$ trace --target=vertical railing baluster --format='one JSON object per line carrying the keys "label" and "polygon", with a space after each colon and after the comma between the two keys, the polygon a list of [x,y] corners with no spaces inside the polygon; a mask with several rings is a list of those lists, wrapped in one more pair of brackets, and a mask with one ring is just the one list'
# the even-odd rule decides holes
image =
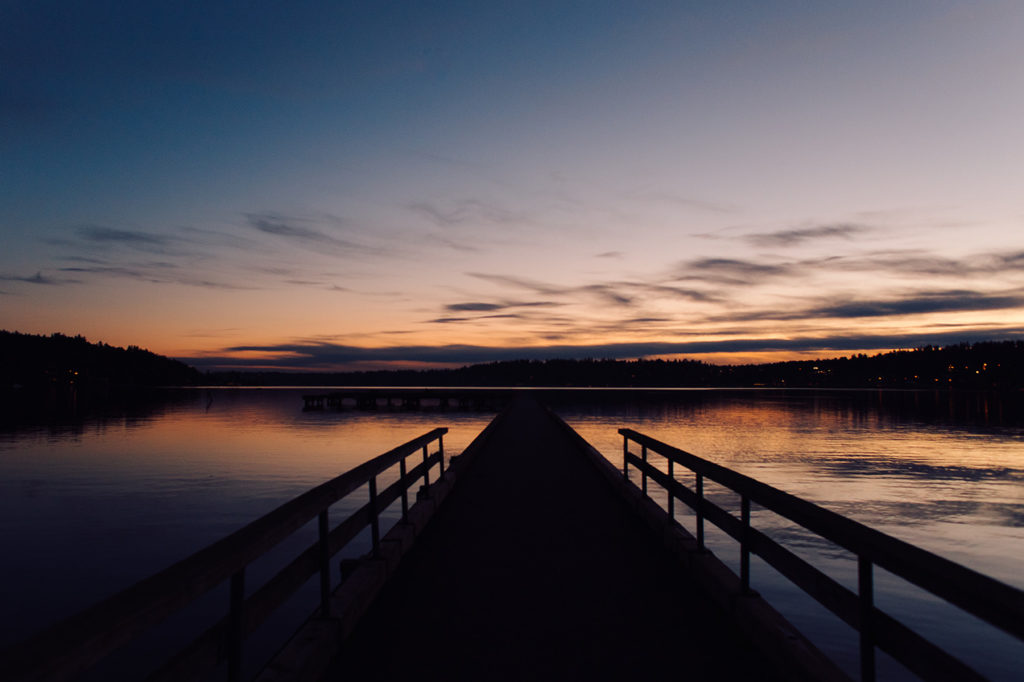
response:
{"label": "vertical railing baluster", "polygon": [[861,682],[875,682],[875,657],[873,623],[873,568],[870,560],[859,555],[858,560],[858,585],[860,601],[860,648]]}
{"label": "vertical railing baluster", "polygon": [[407,473],[406,466],[406,459],[404,455],[400,460],[400,478],[403,480],[401,497],[402,509],[402,519],[406,521],[408,513],[408,486],[404,483],[404,479]]}
{"label": "vertical railing baluster", "polygon": [[740,558],[741,586],[743,593],[748,593],[750,590],[750,552],[749,548],[750,510],[750,499],[745,495],[741,495],[741,521],[743,525],[741,535],[741,554]]}
{"label": "vertical railing baluster", "polygon": [[324,509],[318,516],[318,521],[320,580],[321,617],[330,618],[330,575],[328,537],[329,524],[328,517],[328,510]]}
{"label": "vertical railing baluster", "polygon": [[628,481],[628,461],[627,456],[629,451],[628,446],[629,440],[628,436],[623,435],[623,474],[624,478]]}
{"label": "vertical railing baluster", "polygon": [[427,466],[428,456],[428,445],[424,444],[422,450],[423,459],[424,465],[424,485],[425,487],[429,486],[429,467]]}
{"label": "vertical railing baluster", "polygon": [[696,473],[696,482],[695,484],[697,497],[696,520],[697,541],[699,549],[705,550],[704,525],[704,496],[703,475],[700,473]]}
{"label": "vertical railing baluster", "polygon": [[[671,519],[675,521],[674,510],[674,494],[672,489],[668,487],[668,513]],[[670,482],[674,482],[674,474],[673,461],[670,457],[668,460],[668,475],[670,479]]]}
{"label": "vertical railing baluster", "polygon": [[647,456],[647,445],[641,445],[641,458],[644,466],[641,470],[641,476],[642,484],[641,488],[642,492],[646,497],[647,493],[647,476],[646,467],[648,459]]}
{"label": "vertical railing baluster", "polygon": [[241,682],[241,673],[245,588],[245,568],[243,567],[232,575],[230,582],[230,602],[226,636],[227,670],[228,682]]}
{"label": "vertical railing baluster", "polygon": [[439,449],[438,454],[440,455],[439,460],[439,479],[443,476],[444,470],[444,454],[443,439],[443,435],[438,437],[438,445]]}
{"label": "vertical railing baluster", "polygon": [[377,503],[377,489],[376,474],[369,479],[369,491],[371,518],[372,551],[374,557],[379,556],[379,527]]}

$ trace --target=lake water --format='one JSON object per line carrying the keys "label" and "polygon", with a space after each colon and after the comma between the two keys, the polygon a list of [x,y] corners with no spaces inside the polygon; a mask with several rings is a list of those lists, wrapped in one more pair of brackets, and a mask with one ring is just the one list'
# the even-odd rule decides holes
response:
{"label": "lake water", "polygon": [[[194,552],[311,487],[436,426],[446,426],[445,454],[458,454],[493,417],[493,413],[449,411],[303,412],[301,395],[310,389],[218,389],[170,393],[164,400],[127,410],[34,426],[10,425],[0,432],[0,587],[3,591],[0,646],[7,645]],[[619,468],[623,450],[618,428],[629,427],[756,478],[1013,585],[1024,589],[1024,417],[1020,395],[899,391],[688,390],[636,393],[540,391],[541,397]],[[1013,639],[879,570],[875,581],[878,605],[995,679],[1018,679],[1024,648]],[[847,670],[857,670],[856,634],[755,559],[751,584]],[[847,553],[755,508],[752,522],[851,588],[856,588],[855,560]],[[268,642],[253,648],[266,651],[274,638],[314,607],[315,597],[304,594],[281,616],[283,622],[258,634]],[[734,568],[739,564],[736,543],[708,525],[708,546]],[[881,656],[880,679],[909,679],[908,673]],[[280,551],[287,558],[314,537],[308,528]],[[707,493],[726,508],[739,509],[733,495],[709,487]],[[207,609],[221,616],[225,596],[215,593]],[[678,519],[692,531],[693,523],[677,504]],[[348,554],[365,552],[366,540],[361,537]],[[271,572],[273,557],[254,574]]]}

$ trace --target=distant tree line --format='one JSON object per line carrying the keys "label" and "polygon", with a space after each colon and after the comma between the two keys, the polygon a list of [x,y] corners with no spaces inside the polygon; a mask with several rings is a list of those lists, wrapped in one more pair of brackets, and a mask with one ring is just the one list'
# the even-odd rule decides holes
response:
{"label": "distant tree line", "polygon": [[0,388],[29,390],[47,388],[74,389],[94,393],[122,388],[196,384],[203,377],[199,371],[183,363],[134,346],[123,348],[100,343],[92,343],[82,336],[72,337],[57,333],[47,336],[0,331]]}
{"label": "distant tree line", "polygon": [[901,350],[869,356],[861,354],[843,358],[742,365],[716,365],[694,360],[632,360],[588,359],[516,360],[473,365],[455,369],[370,371],[341,373],[215,372],[205,374],[205,383],[217,385],[302,385],[479,386],[650,387],[704,387],[891,388],[1024,389],[1024,341],[1004,341]]}
{"label": "distant tree line", "polygon": [[244,372],[209,372],[204,374],[182,362],[133,346],[122,348],[61,334],[46,336],[0,331],[0,389],[72,387],[94,392],[127,387],[210,385],[316,385],[622,387],[741,387],[852,388],[875,387],[893,388],[1024,389],[1024,341],[983,342],[895,351],[869,356],[862,354],[842,358],[741,365],[716,365],[696,360],[642,360],[587,359],[515,360],[472,365],[454,369],[392,370],[334,373]]}

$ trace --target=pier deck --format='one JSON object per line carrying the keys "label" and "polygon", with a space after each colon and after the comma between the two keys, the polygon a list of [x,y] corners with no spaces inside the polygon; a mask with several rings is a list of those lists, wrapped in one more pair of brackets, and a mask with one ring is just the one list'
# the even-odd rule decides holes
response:
{"label": "pier deck", "polygon": [[572,679],[659,679],[668,671],[691,680],[772,679],[764,662],[705,596],[680,574],[677,563],[653,540],[648,529],[614,494],[565,427],[534,401],[523,399],[514,404],[438,511],[333,664],[328,679],[393,680],[419,677],[470,680]]}

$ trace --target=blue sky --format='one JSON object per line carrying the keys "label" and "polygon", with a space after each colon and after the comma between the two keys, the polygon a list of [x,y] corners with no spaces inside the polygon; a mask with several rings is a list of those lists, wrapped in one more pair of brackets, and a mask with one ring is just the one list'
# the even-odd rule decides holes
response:
{"label": "blue sky", "polygon": [[117,345],[138,344],[200,365],[293,368],[412,366],[517,357],[675,355],[723,361],[821,356],[965,340],[1019,337],[1024,325],[1024,40],[1024,6],[1014,2],[738,2],[294,3],[13,2],[0,7],[0,326],[25,332],[78,334]]}

